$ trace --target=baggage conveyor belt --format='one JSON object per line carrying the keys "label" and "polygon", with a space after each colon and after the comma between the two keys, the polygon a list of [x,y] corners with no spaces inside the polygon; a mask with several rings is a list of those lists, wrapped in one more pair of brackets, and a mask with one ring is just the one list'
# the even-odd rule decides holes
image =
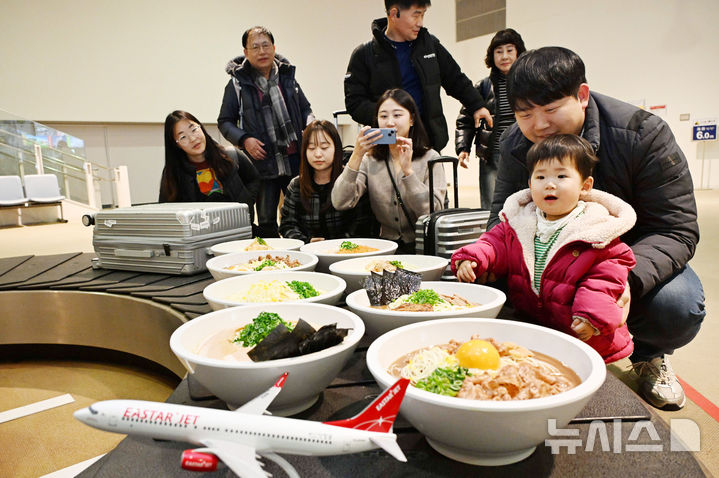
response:
{"label": "baggage conveyor belt", "polygon": [[93,253],[69,253],[55,255],[0,258],[0,331],[0,346],[6,344],[61,344],[97,347],[129,353],[154,361],[182,378],[186,371],[169,348],[169,338],[174,330],[188,320],[212,311],[202,295],[203,288],[213,281],[209,272],[186,276],[109,270],[92,268]]}
{"label": "baggage conveyor belt", "polygon": [[[186,372],[169,349],[169,337],[180,324],[211,310],[202,297],[202,289],[213,280],[208,272],[187,277],[91,269],[91,252],[43,256],[24,256],[0,259],[0,344],[62,344],[92,346],[129,353],[151,360],[184,377]],[[577,438],[583,444],[569,454],[566,448],[554,455],[550,447],[540,445],[530,457],[512,465],[496,467],[475,467],[451,460],[435,452],[420,433],[400,417],[395,426],[399,443],[410,461],[402,463],[377,450],[361,454],[321,457],[285,456],[302,476],[325,477],[356,476],[412,476],[423,477],[446,476],[645,476],[660,473],[670,476],[704,476],[700,466],[690,452],[671,451],[670,427],[628,387],[609,372],[604,384],[567,428],[580,430]],[[83,472],[80,477],[150,476],[163,477],[198,476],[179,467],[179,456],[190,444],[128,437],[113,450]],[[324,420],[350,417],[361,410],[380,392],[363,359],[370,341],[362,340],[349,362],[312,407],[295,417],[310,420]],[[223,409],[227,406],[189,377],[183,380],[167,402]],[[646,433],[633,437],[636,425],[649,421],[660,439],[653,438]],[[642,453],[625,450],[627,444],[648,446],[661,444],[660,450]],[[597,422],[604,422],[609,434],[607,446],[596,436]],[[276,476],[284,476],[270,461],[266,469]],[[231,476],[226,468],[203,476]],[[588,447],[591,434],[597,442]]]}

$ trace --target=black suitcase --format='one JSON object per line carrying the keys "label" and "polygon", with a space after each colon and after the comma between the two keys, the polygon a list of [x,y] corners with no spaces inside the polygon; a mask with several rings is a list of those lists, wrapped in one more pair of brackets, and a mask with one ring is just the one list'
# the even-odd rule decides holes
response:
{"label": "black suitcase", "polygon": [[[458,202],[457,171],[458,159],[450,156],[444,156],[428,161],[429,175],[430,207],[430,213],[420,217],[417,222],[415,228],[416,253],[422,255],[432,255],[450,258],[453,252],[465,245],[475,242],[486,229],[489,216],[489,210],[470,208],[458,208]],[[454,207],[435,212],[432,194],[434,184],[432,171],[435,164],[451,162],[453,167],[454,195]],[[449,266],[442,276],[442,280],[456,280]]]}

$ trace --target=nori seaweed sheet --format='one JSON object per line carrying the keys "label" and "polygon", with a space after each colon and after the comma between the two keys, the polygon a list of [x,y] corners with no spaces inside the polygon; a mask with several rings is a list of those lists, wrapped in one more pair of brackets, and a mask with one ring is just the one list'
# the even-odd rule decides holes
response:
{"label": "nori seaweed sheet", "polygon": [[382,274],[371,271],[369,277],[365,279],[364,284],[369,300],[371,306],[377,306],[386,305],[392,302],[402,295],[406,294],[410,294],[419,290],[422,278],[420,273],[410,271],[397,267],[395,272],[384,270]]}
{"label": "nori seaweed sheet", "polygon": [[299,344],[304,340],[316,333],[315,329],[305,321],[300,318],[291,332],[284,324],[279,324],[261,341],[251,350],[248,352],[248,356],[255,362],[279,359],[301,355]]}
{"label": "nori seaweed sheet", "polygon": [[395,272],[395,281],[399,282],[400,286],[400,295],[411,294],[419,290],[422,279],[421,273],[414,272],[401,268],[397,268]]}
{"label": "nori seaweed sheet", "polygon": [[382,305],[382,275],[372,271],[369,277],[365,279],[364,287],[367,292],[368,297],[371,305],[376,306]]}
{"label": "nori seaweed sheet", "polygon": [[300,354],[306,354],[322,350],[341,343],[347,335],[349,329],[343,329],[337,328],[337,323],[323,326],[313,334],[305,338],[299,345]]}
{"label": "nori seaweed sheet", "polygon": [[385,270],[382,275],[382,305],[386,305],[397,299],[401,295],[401,284],[395,273]]}

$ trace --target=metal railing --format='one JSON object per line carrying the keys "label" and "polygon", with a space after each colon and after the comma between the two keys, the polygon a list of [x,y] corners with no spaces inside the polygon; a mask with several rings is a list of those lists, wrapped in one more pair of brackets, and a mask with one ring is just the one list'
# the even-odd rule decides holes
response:
{"label": "metal railing", "polygon": [[0,109],[0,175],[18,175],[22,178],[28,174],[53,174],[57,176],[61,192],[66,198],[98,209],[102,207],[101,189],[100,185],[102,181],[114,182],[119,173],[103,165],[91,162],[86,157],[84,140],[34,121],[23,119]]}

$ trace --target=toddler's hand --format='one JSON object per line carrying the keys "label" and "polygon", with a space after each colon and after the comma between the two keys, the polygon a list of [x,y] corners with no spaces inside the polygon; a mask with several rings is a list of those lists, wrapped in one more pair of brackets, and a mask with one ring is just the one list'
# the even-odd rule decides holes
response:
{"label": "toddler's hand", "polygon": [[582,341],[586,341],[590,339],[594,334],[594,327],[587,322],[577,318],[575,318],[570,326],[575,333]]}
{"label": "toddler's hand", "polygon": [[459,282],[468,282],[472,283],[476,280],[476,276],[473,270],[477,267],[477,263],[469,260],[465,260],[460,262],[457,268],[457,278]]}

